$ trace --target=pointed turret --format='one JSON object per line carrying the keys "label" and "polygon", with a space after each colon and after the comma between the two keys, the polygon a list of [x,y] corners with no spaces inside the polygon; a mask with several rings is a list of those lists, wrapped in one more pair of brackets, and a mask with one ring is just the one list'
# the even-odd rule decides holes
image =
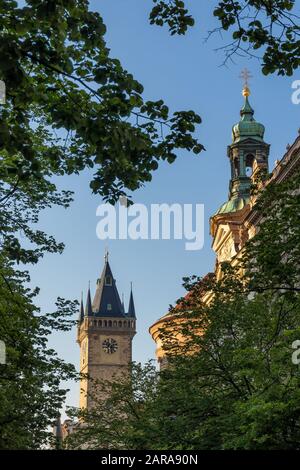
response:
{"label": "pointed turret", "polygon": [[124,294],[122,294],[122,304],[121,302],[122,308],[122,313],[125,314],[124,298]]}
{"label": "pointed turret", "polygon": [[84,310],[83,301],[83,297],[81,294],[81,300],[79,314],[78,319],[78,323],[81,324],[84,319]]}
{"label": "pointed turret", "polygon": [[111,270],[108,260],[108,253],[105,256],[105,264],[100,278],[98,281],[95,295],[92,308],[95,316],[124,317],[124,312],[117,288],[116,283]]}
{"label": "pointed turret", "polygon": [[87,296],[85,312],[85,316],[92,316],[93,314],[91,298],[90,287],[89,287]]}
{"label": "pointed turret", "polygon": [[133,297],[132,286],[132,282],[131,284],[131,288],[129,304],[128,312],[127,316],[132,318],[136,318],[135,309],[135,307]]}

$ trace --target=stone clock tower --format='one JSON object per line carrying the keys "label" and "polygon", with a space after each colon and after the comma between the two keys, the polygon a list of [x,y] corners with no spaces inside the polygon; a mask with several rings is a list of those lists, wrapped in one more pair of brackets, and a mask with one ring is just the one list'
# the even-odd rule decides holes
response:
{"label": "stone clock tower", "polygon": [[[121,302],[113,275],[108,260],[108,255],[106,254],[104,267],[100,278],[97,282],[96,290],[93,302],[91,300],[90,288],[88,291],[85,310],[81,301],[81,305],[78,324],[77,341],[80,347],[80,372],[84,374],[88,374],[91,379],[98,379],[113,380],[121,373],[125,371],[132,359],[132,340],[136,332],[136,322],[135,309],[132,291],[131,289],[128,312],[125,313],[123,302]],[[92,399],[89,393],[93,393],[93,380],[84,379],[81,380],[80,403],[81,408],[92,408]]]}

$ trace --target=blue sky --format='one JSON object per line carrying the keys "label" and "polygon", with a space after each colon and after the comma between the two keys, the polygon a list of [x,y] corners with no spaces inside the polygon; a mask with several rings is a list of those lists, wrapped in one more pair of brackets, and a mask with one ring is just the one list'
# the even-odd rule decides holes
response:
{"label": "blue sky", "polygon": [[[258,61],[235,57],[235,62],[221,66],[224,59],[223,52],[214,50],[226,43],[226,37],[213,36],[208,42],[204,41],[208,31],[217,24],[211,13],[214,2],[191,0],[187,2],[196,20],[196,26],[184,37],[170,37],[167,30],[149,25],[147,20],[152,0],[93,0],[90,8],[101,12],[108,29],[106,39],[112,55],[120,59],[124,67],[134,75],[144,86],[146,99],[164,99],[172,111],[192,109],[201,115],[203,122],[197,130],[197,136],[207,150],[198,156],[181,151],[173,165],[164,164],[154,173],[152,182],[134,194],[135,202],[147,204],[156,203],[205,204],[205,242],[202,251],[185,251],[183,241],[151,240],[120,240],[104,242],[96,238],[96,209],[102,200],[90,193],[88,173],[60,179],[59,186],[75,191],[75,200],[70,208],[66,210],[55,208],[42,213],[40,227],[67,245],[63,255],[47,255],[38,265],[31,269],[32,285],[40,285],[41,291],[38,301],[44,312],[53,310],[56,296],[79,300],[82,289],[86,293],[89,279],[93,295],[96,281],[102,269],[105,246],[109,248],[111,265],[120,294],[124,292],[126,304],[129,299],[130,280],[133,284],[138,323],[133,348],[134,360],[143,362],[154,357],[155,345],[148,332],[149,326],[168,310],[168,306],[184,293],[181,283],[181,277],[194,274],[203,275],[214,268],[214,260],[209,233],[209,217],[227,199],[229,175],[229,163],[226,155],[227,145],[231,143],[231,126],[239,120],[239,111],[242,105],[240,72],[246,65],[252,73],[250,102],[255,111],[255,118],[266,126],[265,141],[271,144],[270,169],[274,167],[274,161],[281,158],[288,144],[293,142],[298,133],[300,105],[291,104],[292,81],[300,78],[300,74],[286,78],[262,75]],[[51,344],[64,359],[79,366],[79,352],[75,328],[72,332],[52,335]],[[79,384],[69,384],[71,390],[68,396],[68,405],[78,405]]]}

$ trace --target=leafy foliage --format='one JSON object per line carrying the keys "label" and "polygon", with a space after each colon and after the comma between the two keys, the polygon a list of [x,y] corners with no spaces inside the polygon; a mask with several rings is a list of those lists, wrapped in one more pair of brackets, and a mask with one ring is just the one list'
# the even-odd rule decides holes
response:
{"label": "leafy foliage", "polygon": [[[158,382],[158,378],[154,364],[151,361],[144,366],[133,362],[123,374],[118,374],[117,380],[109,381],[93,381],[93,390],[91,394],[95,407],[91,410],[84,409],[78,410],[74,408],[69,410],[69,415],[74,419],[79,418],[76,431],[68,436],[64,444],[66,448],[70,449],[74,448],[93,449],[103,448],[108,449],[149,449],[153,446],[152,439],[156,440],[157,429],[155,419],[156,393]],[[148,424],[147,436],[145,434],[145,428]]]}
{"label": "leafy foliage", "polygon": [[[28,0],[22,8],[14,0],[0,0],[0,7],[0,79],[6,83],[6,104],[0,115],[0,149],[1,155],[0,176],[4,179],[11,175],[25,180],[30,174],[39,178],[45,164],[52,174],[66,174],[77,173],[87,167],[95,170],[91,185],[92,191],[113,202],[127,189],[133,191],[149,180],[160,160],[175,161],[177,149],[186,149],[198,153],[204,148],[192,135],[201,118],[192,111],[171,113],[163,101],[144,101],[142,97],[143,88],[130,73],[123,69],[118,59],[111,58],[104,37],[106,29],[100,14],[89,11],[87,0]],[[35,128],[39,129],[41,141],[38,147],[34,143]]]}
{"label": "leafy foliage", "polygon": [[77,377],[73,366],[66,364],[59,358],[54,350],[49,348],[47,344],[49,334],[55,330],[67,331],[73,323],[70,319],[77,307],[77,303],[57,299],[57,312],[42,314],[33,302],[39,290],[31,291],[23,285],[29,281],[26,273],[15,270],[10,262],[1,253],[0,288],[0,338],[5,342],[7,363],[0,365],[0,398],[1,402],[0,421],[0,449],[35,449],[50,445],[52,438],[49,428],[52,424],[65,399],[66,391],[60,387],[61,381]]}
{"label": "leafy foliage", "polygon": [[152,0],[156,4],[153,8],[150,14],[150,23],[162,26],[166,23],[168,24],[169,30],[172,36],[173,35],[177,34],[181,35],[185,34],[189,27],[194,25],[194,20],[191,15],[189,15],[184,2],[179,0],[175,0],[172,2],[167,2],[159,0]]}
{"label": "leafy foliage", "polygon": [[[300,66],[300,32],[299,17],[295,12],[295,0],[223,0],[215,3],[214,14],[222,25],[209,33],[231,31],[232,42],[223,47],[226,57],[225,61],[233,58],[237,53],[254,57],[258,50],[262,48],[262,71],[265,75],[276,72],[280,75],[291,75]],[[150,14],[150,23],[162,26],[167,23],[171,34],[185,34],[188,28],[194,25],[194,20],[185,7],[185,2],[174,0],[169,1],[163,0],[159,1],[153,0],[155,4]]]}
{"label": "leafy foliage", "polygon": [[[53,422],[64,401],[67,390],[60,388],[61,380],[76,378],[74,367],[64,363],[48,345],[48,336],[55,331],[68,331],[74,323],[71,319],[78,307],[77,303],[58,298],[56,311],[42,314],[34,302],[40,289],[28,289],[29,276],[28,272],[17,269],[18,265],[23,266],[29,263],[36,263],[46,253],[61,253],[64,245],[35,227],[38,222],[40,211],[55,204],[67,208],[73,196],[68,191],[58,192],[53,184],[46,178],[49,172],[48,161],[41,161],[42,172],[38,178],[29,172],[25,179],[20,176],[8,175],[0,185],[0,248],[0,337],[6,347],[6,364],[0,365],[0,397],[1,401],[0,424],[0,449],[34,449],[48,446],[52,440],[52,434],[49,427]],[[40,133],[38,129],[33,136],[34,147],[38,149],[41,144]]]}

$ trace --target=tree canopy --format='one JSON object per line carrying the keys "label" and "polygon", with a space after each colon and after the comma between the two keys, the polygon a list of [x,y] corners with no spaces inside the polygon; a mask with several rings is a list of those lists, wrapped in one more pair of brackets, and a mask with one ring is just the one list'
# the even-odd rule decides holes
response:
{"label": "tree canopy", "polygon": [[[214,3],[213,15],[218,19],[220,26],[209,32],[209,35],[216,32],[230,32],[230,41],[224,46],[219,47],[225,51],[225,62],[237,55],[247,57],[255,57],[260,59],[263,73],[267,75],[275,72],[279,75],[292,75],[300,64],[300,33],[299,16],[296,12],[297,5],[295,0],[224,0]],[[186,33],[190,27],[194,26],[195,21],[186,6],[187,1],[177,0],[153,0],[154,6],[150,14],[150,22],[159,26],[167,25],[172,36],[176,34],[182,35]]]}
{"label": "tree canopy", "polygon": [[[111,57],[104,38],[106,28],[99,13],[90,11],[87,0],[28,0],[22,7],[12,0],[1,0],[0,37],[0,79],[6,83],[6,104],[1,111],[0,134],[0,150],[2,155],[0,171],[1,179],[11,175],[25,179],[30,173],[38,177],[47,170],[53,174],[64,174],[77,173],[85,168],[91,168],[95,170],[91,185],[92,190],[113,202],[127,190],[133,191],[150,179],[160,160],[175,161],[175,149],[186,149],[198,153],[204,148],[193,136],[195,125],[201,122],[200,117],[192,111],[179,111],[171,115],[163,100],[145,101],[142,96],[143,88],[122,66],[119,60]],[[40,128],[41,144],[36,148],[33,137],[36,128]]]}
{"label": "tree canopy", "polygon": [[40,230],[36,230],[34,226],[38,221],[40,211],[46,207],[51,207],[55,204],[65,207],[69,205],[72,195],[68,192],[58,192],[53,184],[45,178],[35,178],[32,174],[25,179],[12,176],[0,184],[0,247],[0,337],[6,348],[6,363],[0,365],[0,397],[1,401],[0,422],[0,449],[35,449],[49,446],[51,442],[51,426],[64,402],[67,390],[61,387],[61,381],[77,378],[74,367],[65,363],[48,344],[49,335],[55,331],[68,331],[74,323],[73,319],[79,303],[57,298],[55,312],[41,312],[35,303],[40,288],[29,289],[30,274],[23,268],[28,264],[35,264],[46,253],[61,253],[64,245]]}

